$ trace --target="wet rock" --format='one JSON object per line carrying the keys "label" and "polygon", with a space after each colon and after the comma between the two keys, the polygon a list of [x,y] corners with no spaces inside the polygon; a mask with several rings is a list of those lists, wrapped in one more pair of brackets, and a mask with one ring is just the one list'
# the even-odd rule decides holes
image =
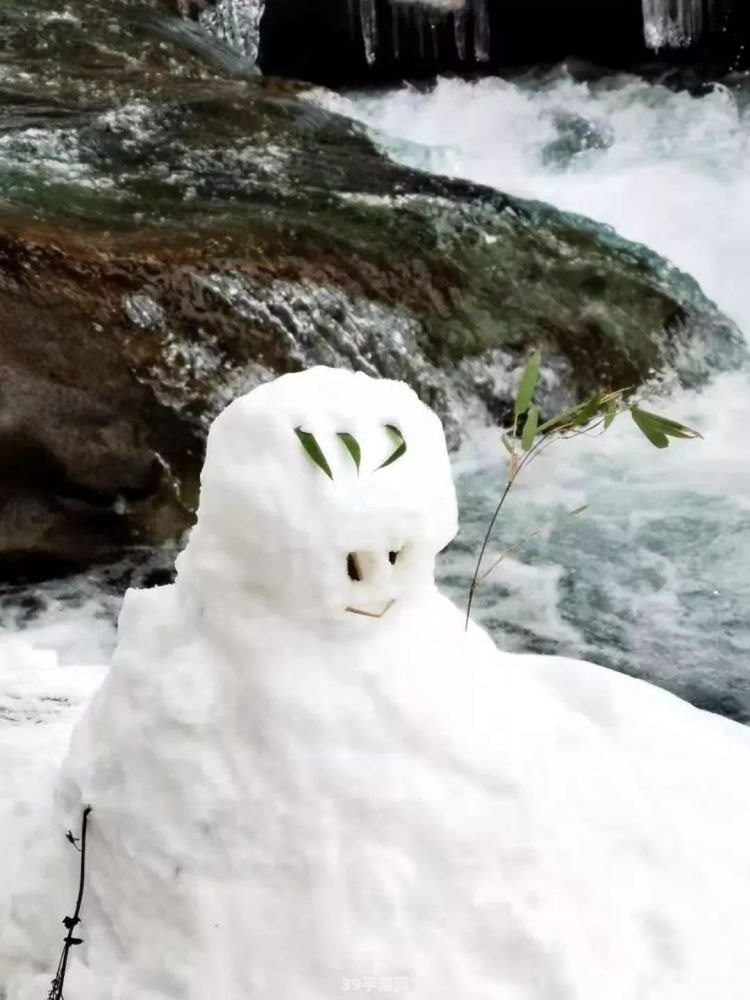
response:
{"label": "wet rock", "polygon": [[558,110],[552,118],[558,137],[546,145],[542,151],[543,163],[564,168],[571,166],[578,156],[593,151],[602,151],[610,148],[614,141],[613,130],[604,122],[597,122],[564,110]]}
{"label": "wet rock", "polygon": [[86,265],[80,257],[67,257],[58,235],[46,247],[3,228],[0,233],[0,578],[43,577],[113,557],[127,547],[150,546],[176,536],[189,524],[190,512],[180,493],[189,471],[188,452],[199,454],[200,446],[167,408],[158,405],[152,390],[138,383],[117,340],[108,340],[106,307],[100,296],[81,294]]}
{"label": "wet rock", "polygon": [[[569,394],[576,395],[604,384],[635,384],[673,365],[685,382],[695,382],[720,363],[730,364],[743,352],[738,334],[690,280],[653,254],[588,221],[466,183],[421,174],[388,161],[357,126],[294,95],[236,84],[236,89],[166,104],[130,104],[99,114],[66,133],[76,184],[59,183],[79,196],[74,226],[68,203],[50,196],[54,185],[36,193],[34,214],[48,223],[38,252],[49,262],[51,286],[60,282],[53,261],[65,263],[65,284],[107,297],[109,324],[116,318],[118,342],[127,342],[130,361],[168,407],[208,420],[245,379],[317,363],[343,364],[410,381],[456,426],[464,406],[501,412],[505,402],[488,396],[485,374],[490,364],[511,371],[532,345],[542,344],[559,366]],[[75,238],[83,270],[47,244],[59,233],[58,248]],[[30,213],[23,182],[17,195]]]}
{"label": "wet rock", "polygon": [[212,6],[212,0],[175,0],[175,8],[177,13],[184,17],[197,20],[198,16]]}

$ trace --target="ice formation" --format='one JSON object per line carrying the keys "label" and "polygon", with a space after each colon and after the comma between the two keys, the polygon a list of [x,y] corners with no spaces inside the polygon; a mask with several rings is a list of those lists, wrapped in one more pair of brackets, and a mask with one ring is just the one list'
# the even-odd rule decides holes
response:
{"label": "ice formation", "polygon": [[[392,57],[399,59],[401,55],[401,39],[404,28],[409,24],[417,39],[419,58],[439,58],[439,29],[445,21],[452,23],[456,52],[461,60],[465,60],[470,52],[476,62],[487,62],[490,58],[491,30],[488,0],[389,0],[388,7],[391,23],[390,43]],[[378,32],[378,12],[376,0],[359,0],[359,20],[366,59],[370,66],[376,63],[381,39]],[[355,24],[353,10],[350,5],[351,23]],[[470,39],[473,46],[469,50]]]}
{"label": "ice formation", "polygon": [[699,40],[704,28],[704,0],[643,0],[644,31],[646,43],[650,49],[657,51],[663,48],[673,48],[686,47]]}
{"label": "ice formation", "polygon": [[199,21],[212,33],[226,44],[233,50],[246,57],[253,63],[257,60],[260,43],[260,25],[265,9],[265,0],[220,0],[200,14]]}
{"label": "ice formation", "polygon": [[92,805],[82,936],[66,985],[66,1000],[267,1000],[329,1000],[347,991],[402,993],[420,1000],[707,1000],[745,996],[750,988],[750,852],[750,733],[743,727],[706,714],[647,684],[578,661],[500,654],[479,627],[465,631],[462,613],[437,592],[432,578],[435,556],[456,534],[456,503],[442,428],[406,385],[330,369],[315,369],[264,385],[229,405],[210,430],[197,524],[181,557],[175,585],[127,595],[113,667],[73,735],[47,822],[23,856],[9,910],[0,923],[0,977],[8,1000],[36,1000],[48,986],[60,945],[60,923],[75,897],[78,858],[63,839]]}

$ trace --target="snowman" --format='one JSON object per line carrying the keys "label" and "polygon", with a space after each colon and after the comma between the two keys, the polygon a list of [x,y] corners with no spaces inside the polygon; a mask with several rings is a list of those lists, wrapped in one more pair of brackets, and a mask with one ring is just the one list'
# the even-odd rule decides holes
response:
{"label": "snowman", "polygon": [[75,731],[46,816],[24,859],[0,934],[0,991],[7,1000],[42,998],[53,976],[63,932],[59,921],[75,899],[80,860],[63,836],[90,806],[80,945],[70,954],[65,1000],[333,1000],[347,994],[404,994],[415,1000],[737,1000],[750,994],[750,744],[745,728],[704,713],[649,685],[576,660],[505,655],[435,588],[435,558],[457,531],[456,499],[439,419],[403,384],[321,368],[282,377],[233,402],[216,420],[209,435],[198,516],[171,586],[128,593],[119,622],[119,643],[110,672]]}

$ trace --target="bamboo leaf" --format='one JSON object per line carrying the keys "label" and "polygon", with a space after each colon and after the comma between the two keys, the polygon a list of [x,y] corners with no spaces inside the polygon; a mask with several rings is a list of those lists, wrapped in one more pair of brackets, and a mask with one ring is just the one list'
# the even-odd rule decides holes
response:
{"label": "bamboo leaf", "polygon": [[329,464],[317,440],[313,434],[305,431],[300,427],[296,427],[295,432],[303,447],[310,458],[332,481],[333,475]]}
{"label": "bamboo leaf", "polygon": [[666,449],[669,445],[669,440],[666,434],[660,429],[649,419],[649,415],[640,410],[634,406],[630,411],[633,420],[638,428],[650,442],[651,444],[660,449]]}
{"label": "bamboo leaf", "polygon": [[541,352],[537,351],[531,356],[528,362],[521,378],[516,398],[514,410],[514,415],[516,419],[527,411],[530,405],[538,382],[541,363]]}
{"label": "bamboo leaf", "polygon": [[597,393],[583,404],[579,412],[571,422],[574,427],[584,427],[589,424],[598,413],[602,403],[602,393]]}
{"label": "bamboo leaf", "polygon": [[617,403],[615,399],[609,399],[606,404],[604,423],[604,429],[605,431],[609,429],[616,417],[618,413]]}
{"label": "bamboo leaf", "polygon": [[578,427],[584,426],[591,422],[600,410],[607,397],[601,393],[597,393],[589,399],[578,405],[565,410],[541,424],[538,428],[538,433],[545,433],[563,428]]}
{"label": "bamboo leaf", "polygon": [[403,456],[407,450],[407,446],[402,433],[395,425],[386,425],[386,428],[399,443],[393,453],[374,471],[378,471],[391,465]]}
{"label": "bamboo leaf", "polygon": [[602,395],[602,403],[607,403],[611,401],[618,401],[624,397],[628,393],[632,390],[632,386],[620,389],[606,392]]}
{"label": "bamboo leaf", "polygon": [[545,433],[564,425],[571,420],[574,415],[583,408],[584,404],[567,409],[547,420],[538,427],[538,433]]}
{"label": "bamboo leaf", "polygon": [[665,435],[677,438],[686,439],[693,439],[702,438],[702,435],[697,431],[671,419],[642,410],[638,408],[640,413],[647,417],[654,427],[660,429]]}
{"label": "bamboo leaf", "polygon": [[361,447],[355,437],[351,434],[345,432],[341,432],[337,435],[344,445],[355,465],[358,473],[359,473],[361,461]]}
{"label": "bamboo leaf", "polygon": [[530,451],[533,446],[538,427],[539,419],[539,408],[536,404],[530,406],[522,434],[522,447],[525,452]]}

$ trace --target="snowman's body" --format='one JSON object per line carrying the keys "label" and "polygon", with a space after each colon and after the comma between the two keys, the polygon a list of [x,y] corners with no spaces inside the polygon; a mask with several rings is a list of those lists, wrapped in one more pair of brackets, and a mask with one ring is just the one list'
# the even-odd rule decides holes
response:
{"label": "snowman's body", "polygon": [[[405,387],[336,372],[318,371],[284,379],[233,404],[211,431],[198,525],[182,557],[175,586],[127,595],[113,669],[78,728],[61,776],[54,818],[56,837],[36,843],[34,888],[18,894],[1,949],[8,1000],[37,998],[57,955],[60,917],[72,908],[78,859],[58,835],[92,806],[82,938],[69,974],[66,1000],[328,1000],[347,992],[406,993],[420,1000],[736,1000],[750,993],[750,739],[742,728],[702,714],[655,688],[581,663],[505,656],[434,589],[434,555],[455,533],[455,502],[441,428]],[[315,434],[332,476],[306,453],[295,428]],[[361,450],[360,469],[341,437],[352,434]],[[403,437],[407,452],[382,468]]]}

